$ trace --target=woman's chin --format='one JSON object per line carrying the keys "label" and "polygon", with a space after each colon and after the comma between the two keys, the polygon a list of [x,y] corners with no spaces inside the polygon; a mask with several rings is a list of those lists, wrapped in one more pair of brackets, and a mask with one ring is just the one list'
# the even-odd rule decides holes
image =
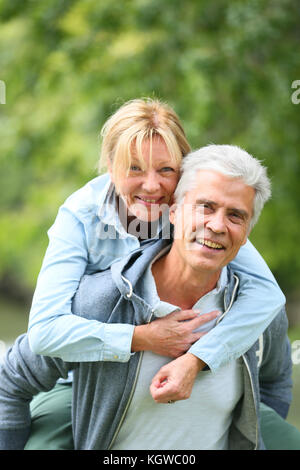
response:
{"label": "woman's chin", "polygon": [[152,204],[151,206],[146,206],[142,204],[136,203],[129,207],[129,214],[142,222],[148,222],[146,223],[154,222],[158,220],[162,212],[160,207],[161,206]]}

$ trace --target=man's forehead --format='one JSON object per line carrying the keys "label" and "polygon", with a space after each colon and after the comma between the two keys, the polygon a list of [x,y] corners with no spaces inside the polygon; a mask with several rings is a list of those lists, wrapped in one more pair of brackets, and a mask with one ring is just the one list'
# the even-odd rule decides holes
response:
{"label": "man's forehead", "polygon": [[198,172],[198,176],[196,183],[193,188],[186,192],[184,200],[184,204],[201,204],[206,203],[218,205],[224,205],[231,209],[248,210],[246,211],[252,214],[255,191],[252,187],[247,185],[241,178],[235,178],[213,172],[203,171],[202,170]]}
{"label": "man's forehead", "polygon": [[204,197],[208,194],[220,194],[229,195],[233,193],[242,191],[245,192],[253,193],[253,188],[245,183],[242,178],[233,177],[219,173],[215,171],[209,170],[200,170],[197,172],[197,176],[194,181],[193,187],[186,192],[186,196],[198,197]]}

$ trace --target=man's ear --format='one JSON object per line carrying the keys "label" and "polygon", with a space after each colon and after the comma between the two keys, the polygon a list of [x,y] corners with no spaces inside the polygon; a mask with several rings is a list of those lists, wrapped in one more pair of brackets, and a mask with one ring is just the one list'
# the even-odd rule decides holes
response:
{"label": "man's ear", "polygon": [[252,229],[249,229],[246,234],[244,240],[241,245],[245,245],[247,241],[249,236],[250,236],[251,230]]}

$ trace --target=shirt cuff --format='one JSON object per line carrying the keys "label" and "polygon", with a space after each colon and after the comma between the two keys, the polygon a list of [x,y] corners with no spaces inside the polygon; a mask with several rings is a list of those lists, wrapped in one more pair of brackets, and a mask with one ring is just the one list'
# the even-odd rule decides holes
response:
{"label": "shirt cuff", "polygon": [[212,373],[217,372],[220,367],[230,362],[230,355],[225,345],[220,344],[216,344],[213,342],[211,336],[206,345],[205,342],[206,334],[196,342],[192,346],[188,351],[203,361],[208,366]]}
{"label": "shirt cuff", "polygon": [[102,361],[122,362],[126,362],[130,359],[131,355],[131,350],[132,338],[135,326],[128,324],[105,324],[105,337]]}

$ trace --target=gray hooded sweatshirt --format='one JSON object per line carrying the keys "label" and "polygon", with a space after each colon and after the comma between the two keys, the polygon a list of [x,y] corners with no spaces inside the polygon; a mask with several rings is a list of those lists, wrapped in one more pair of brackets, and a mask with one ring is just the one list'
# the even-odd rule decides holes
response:
{"label": "gray hooded sweatshirt", "polygon": [[[27,335],[21,335],[8,352],[4,362],[0,368],[0,449],[23,449],[30,432],[30,402],[36,393],[52,389],[59,378],[66,378],[70,370],[74,371],[72,413],[74,445],[76,449],[110,449],[124,420],[137,380],[142,353],[134,353],[128,362],[93,362],[71,363],[60,359],[36,355],[30,349]],[[260,400],[277,411],[281,416],[286,417],[291,399],[291,374],[292,368],[290,346],[287,336],[287,315],[282,311],[264,332],[263,341],[257,341],[243,356],[244,392],[233,413],[233,418],[229,433],[229,449],[264,449],[259,424],[259,404]],[[152,305],[143,299],[150,297],[144,294],[146,287],[143,281],[143,275],[154,258],[169,242],[165,240],[159,240],[155,243],[133,253],[115,264],[108,270],[83,277],[73,301],[73,313],[89,319],[113,323],[144,324],[155,319]],[[224,296],[225,309],[231,305],[238,289],[238,277],[229,269],[229,285]],[[257,353],[259,346],[263,346],[263,354],[259,362]]]}

